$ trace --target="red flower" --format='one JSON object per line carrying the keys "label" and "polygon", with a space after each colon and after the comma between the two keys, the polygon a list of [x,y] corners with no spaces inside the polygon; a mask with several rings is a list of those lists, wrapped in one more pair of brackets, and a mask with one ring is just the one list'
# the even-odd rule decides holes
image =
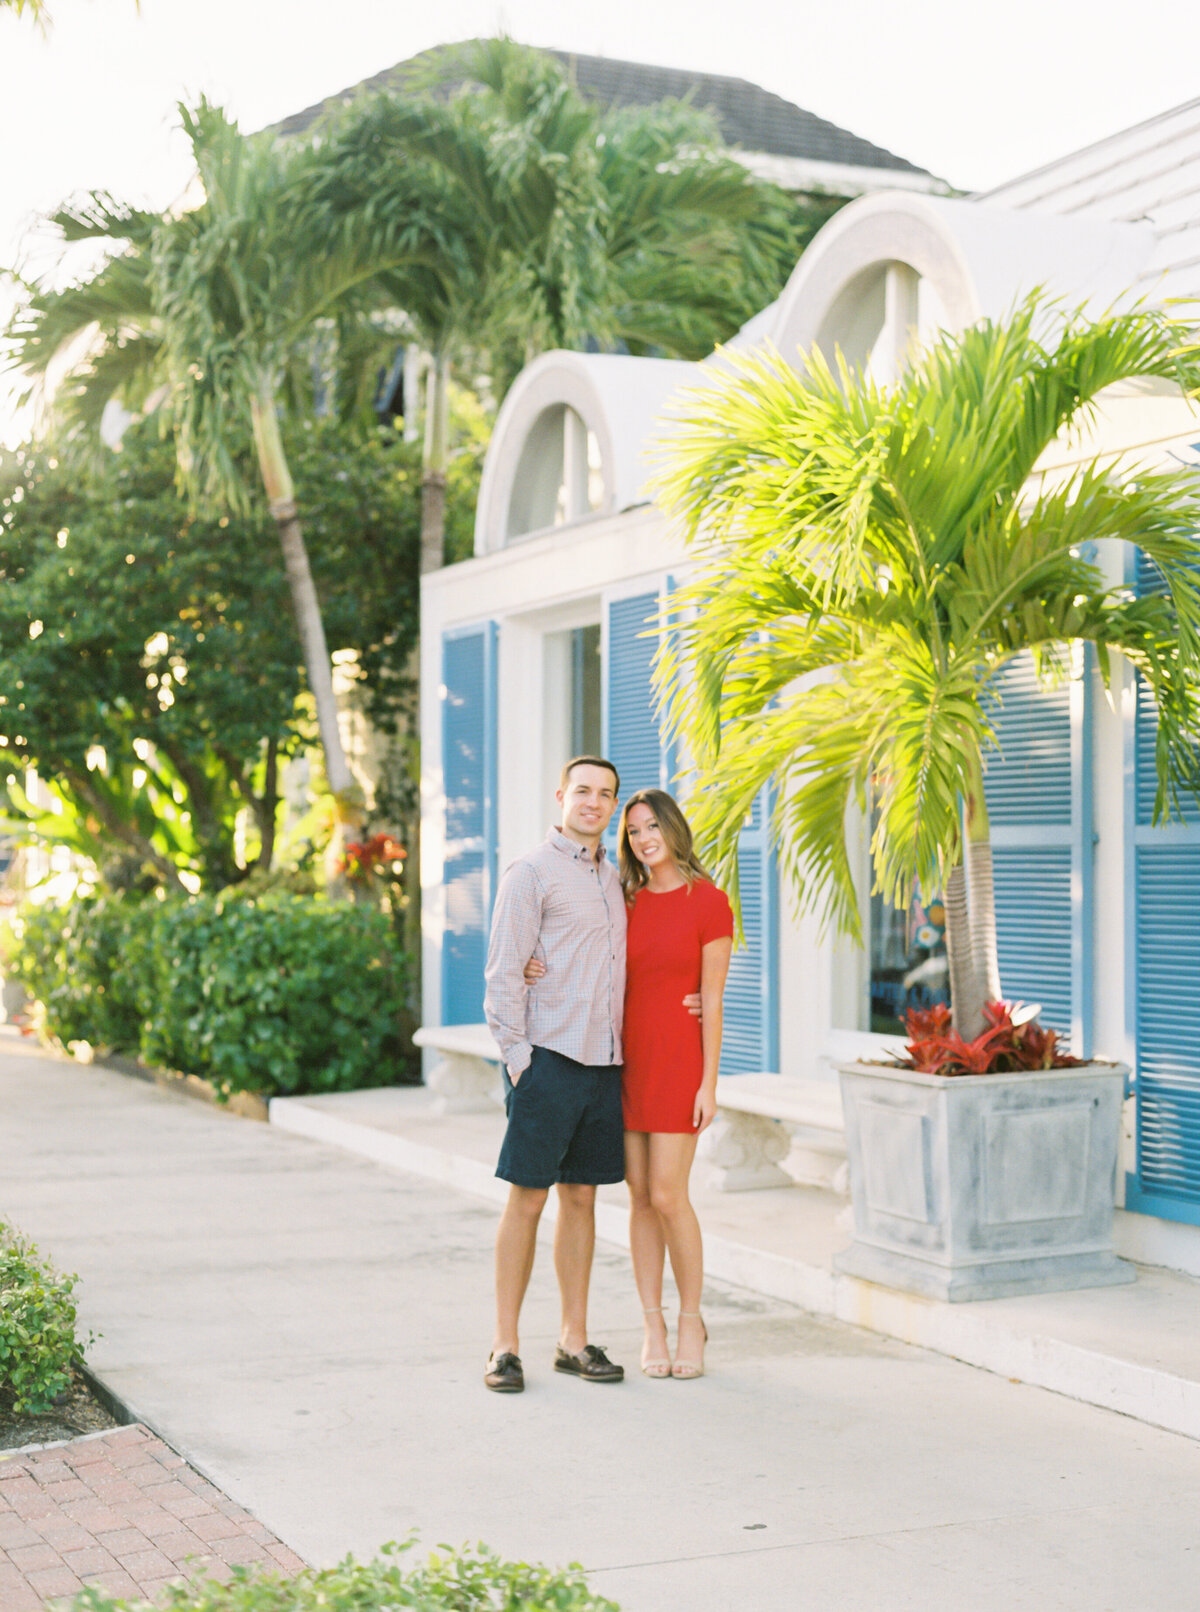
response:
{"label": "red flower", "polygon": [[407,858],[407,850],[388,832],[379,832],[363,842],[346,842],[345,853],[338,863],[338,871],[351,880],[366,882],[374,875],[384,876],[393,872],[395,863]]}

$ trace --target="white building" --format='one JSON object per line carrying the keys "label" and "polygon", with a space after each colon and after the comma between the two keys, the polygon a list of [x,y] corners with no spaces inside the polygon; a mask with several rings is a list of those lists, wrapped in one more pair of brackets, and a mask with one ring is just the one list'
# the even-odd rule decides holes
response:
{"label": "white building", "polygon": [[[560,761],[580,750],[611,756],[625,788],[670,783],[674,764],[659,735],[650,682],[653,643],[641,635],[688,559],[645,494],[647,447],[663,435],[662,411],[696,366],[657,360],[558,352],[541,356],[522,373],[503,405],[485,465],[473,558],[422,581],[424,991],[426,1025],[479,1021],[487,921],[498,869],[545,834]],[[1136,1070],[1121,1234],[1126,1253],[1200,1271],[1200,814],[1166,830],[1151,827],[1153,732],[1130,673],[1112,707],[1082,660],[1073,684],[1045,694],[1020,663],[1008,673],[1001,727],[1005,750],[988,771],[996,859],[1002,974],[1007,995],[1042,1003],[1046,1020],[1070,1032],[1076,1050],[1123,1058]],[[957,200],[895,189],[861,197],[832,218],[805,253],[780,299],[741,334],[745,344],[767,337],[786,355],[813,343],[885,376],[894,373],[914,329],[921,336],[1002,314],[1036,286],[1099,311],[1129,291],[1158,298],[1200,293],[1200,101],[976,198]],[[773,1070],[832,1080],[831,1059],[870,1047],[913,971],[913,956],[889,957],[883,910],[873,910],[874,945],[863,953],[818,939],[814,925],[793,918],[760,822],[748,822],[742,848],[747,948],[736,955],[729,988],[726,1072]],[[1164,388],[1109,397],[1089,442],[1062,449],[1056,460],[1137,449],[1142,461],[1200,458],[1200,416]]]}

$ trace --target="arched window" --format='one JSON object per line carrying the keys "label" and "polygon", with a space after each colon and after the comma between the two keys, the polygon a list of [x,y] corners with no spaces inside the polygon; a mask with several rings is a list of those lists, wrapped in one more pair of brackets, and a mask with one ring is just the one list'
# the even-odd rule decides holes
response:
{"label": "arched window", "polygon": [[514,476],[505,529],[506,541],[569,523],[602,509],[605,498],[600,449],[597,438],[574,408],[559,403],[542,410],[527,433]]}
{"label": "arched window", "polygon": [[820,323],[815,342],[830,362],[838,349],[852,368],[863,371],[883,386],[895,381],[916,348],[934,340],[946,326],[947,315],[934,283],[904,261],[879,261],[853,277],[835,298]]}

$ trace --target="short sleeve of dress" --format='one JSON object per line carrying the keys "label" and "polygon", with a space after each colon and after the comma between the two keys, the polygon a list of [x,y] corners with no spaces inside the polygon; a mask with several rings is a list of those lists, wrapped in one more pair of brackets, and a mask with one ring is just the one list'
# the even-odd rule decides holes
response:
{"label": "short sleeve of dress", "polygon": [[713,884],[706,882],[697,882],[692,893],[703,901],[698,915],[701,945],[720,938],[732,937],[734,930],[732,910],[728,897]]}

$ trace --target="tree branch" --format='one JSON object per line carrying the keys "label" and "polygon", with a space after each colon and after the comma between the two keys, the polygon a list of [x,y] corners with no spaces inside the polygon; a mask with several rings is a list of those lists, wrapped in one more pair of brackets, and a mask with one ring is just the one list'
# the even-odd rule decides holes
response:
{"label": "tree branch", "polygon": [[182,892],[186,889],[174,864],[147,839],[121,817],[92,785],[86,775],[65,766],[61,773],[75,792],[92,810],[113,837],[133,850],[156,870],[168,885]]}

